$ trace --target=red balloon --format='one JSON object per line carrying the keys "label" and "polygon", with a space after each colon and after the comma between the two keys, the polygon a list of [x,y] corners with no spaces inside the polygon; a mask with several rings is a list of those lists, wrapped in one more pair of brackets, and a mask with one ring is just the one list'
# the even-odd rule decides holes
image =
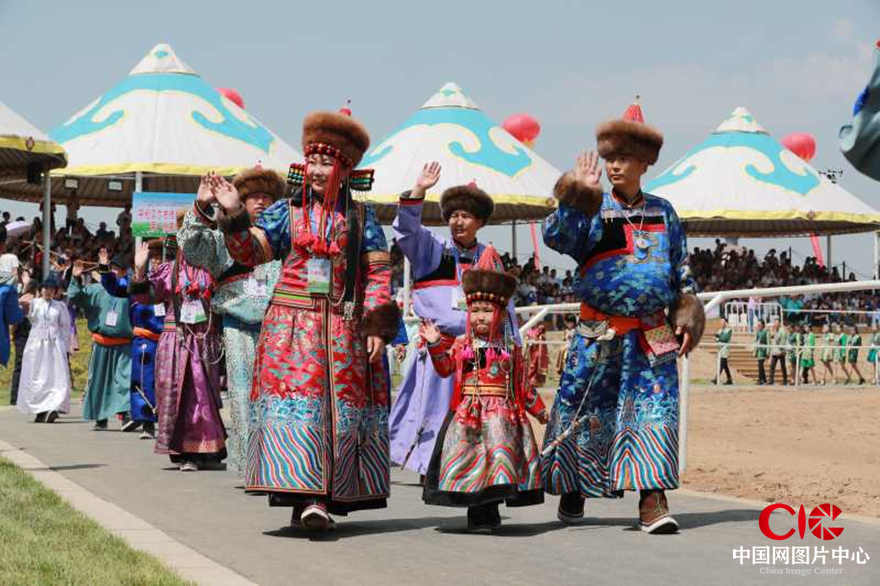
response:
{"label": "red balloon", "polygon": [[217,88],[217,91],[222,95],[234,103],[240,108],[245,109],[244,103],[242,98],[240,94],[235,89],[229,88]]}
{"label": "red balloon", "polygon": [[537,120],[529,114],[515,114],[504,120],[502,127],[506,130],[518,140],[524,143],[529,143],[535,140],[540,133],[541,127]]}
{"label": "red balloon", "polygon": [[815,154],[816,148],[816,142],[814,136],[808,133],[791,133],[783,138],[781,142],[786,148],[797,155],[806,162],[810,161]]}

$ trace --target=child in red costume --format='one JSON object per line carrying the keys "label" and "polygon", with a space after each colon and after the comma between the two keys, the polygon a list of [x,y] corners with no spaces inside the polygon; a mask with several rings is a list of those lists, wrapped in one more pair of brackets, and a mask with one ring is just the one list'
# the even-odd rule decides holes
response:
{"label": "child in red costume", "polygon": [[530,413],[543,423],[547,420],[543,402],[525,377],[521,348],[514,342],[513,329],[505,309],[516,285],[515,279],[505,273],[497,252],[490,246],[482,253],[476,267],[463,273],[462,284],[468,307],[467,332],[457,338],[444,335],[430,322],[423,323],[419,331],[426,341],[436,371],[441,377],[454,376],[454,388],[450,412],[440,430],[426,478],[423,500],[428,504],[468,507],[468,527],[472,530],[491,530],[500,526],[499,504],[504,500],[509,507],[543,503],[540,456],[526,412]]}

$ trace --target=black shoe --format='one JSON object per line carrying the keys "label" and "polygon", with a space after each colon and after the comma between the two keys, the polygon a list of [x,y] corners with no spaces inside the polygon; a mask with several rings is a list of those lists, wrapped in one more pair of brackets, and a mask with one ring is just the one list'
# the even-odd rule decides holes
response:
{"label": "black shoe", "polygon": [[138,430],[141,426],[142,422],[131,419],[125,419],[122,424],[121,428],[120,428],[122,432],[133,432]]}
{"label": "black shoe", "polygon": [[722,384],[727,385],[732,385],[733,383],[733,381],[732,380],[728,380],[724,383]]}
{"label": "black shoe", "polygon": [[471,506],[467,508],[468,531],[473,532],[490,532],[500,526],[501,522],[497,508],[497,504],[494,504],[494,512],[490,507],[492,505],[483,505]]}
{"label": "black shoe", "polygon": [[107,431],[108,427],[108,419],[103,419],[101,420],[97,420],[92,429],[94,431]]}
{"label": "black shoe", "polygon": [[584,517],[584,510],[585,498],[577,492],[564,493],[560,498],[557,514],[557,518],[565,524],[571,525],[581,523]]}
{"label": "black shoe", "polygon": [[57,420],[58,416],[58,412],[53,410],[54,411],[50,411],[46,417],[46,423],[53,423]]}
{"label": "black shoe", "polygon": [[43,412],[39,413],[35,416],[34,423],[41,423],[45,422],[47,414],[47,412]]}

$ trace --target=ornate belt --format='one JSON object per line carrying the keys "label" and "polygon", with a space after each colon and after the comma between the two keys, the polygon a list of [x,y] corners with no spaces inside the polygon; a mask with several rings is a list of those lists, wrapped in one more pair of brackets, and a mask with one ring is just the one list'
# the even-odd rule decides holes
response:
{"label": "ornate belt", "polygon": [[483,396],[503,396],[505,397],[509,395],[509,390],[506,385],[498,385],[482,384],[478,385],[468,384],[463,384],[461,390],[463,395],[470,395],[474,396],[478,395]]}

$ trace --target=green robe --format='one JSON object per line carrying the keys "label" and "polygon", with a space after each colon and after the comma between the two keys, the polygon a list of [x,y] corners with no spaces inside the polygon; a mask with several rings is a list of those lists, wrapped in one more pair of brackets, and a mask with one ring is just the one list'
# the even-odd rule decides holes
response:
{"label": "green robe", "polygon": [[860,334],[853,334],[848,341],[848,363],[858,363],[858,358],[859,352],[862,345],[862,340]]}
{"label": "green robe", "polygon": [[784,356],[788,346],[788,332],[784,327],[780,326],[780,328],[772,335],[770,353],[774,356]]}
{"label": "green robe", "polygon": [[835,356],[835,352],[834,347],[836,344],[836,336],[833,332],[829,332],[824,335],[823,341],[823,345],[826,347],[822,349],[822,361],[830,361],[834,360]]}
{"label": "green robe", "polygon": [[730,349],[729,344],[732,338],[732,329],[728,327],[720,330],[715,334],[716,341],[720,343],[719,354],[718,354],[720,358],[728,358]]}
{"label": "green robe", "polygon": [[841,333],[838,339],[838,347],[836,350],[836,357],[837,361],[841,363],[845,363],[847,358],[848,335],[845,333]]}
{"label": "green robe", "polygon": [[803,344],[803,335],[797,332],[791,332],[788,337],[786,350],[789,362],[795,364],[797,363],[797,359]]}
{"label": "green robe", "polygon": [[754,355],[759,360],[768,358],[769,349],[768,344],[769,340],[768,331],[765,329],[757,331],[755,335],[755,344]]}
{"label": "green robe", "polygon": [[129,300],[125,298],[111,296],[99,282],[82,287],[80,279],[73,278],[67,292],[69,301],[81,309],[86,317],[88,329],[93,333],[112,338],[127,338],[130,343],[115,345],[104,345],[97,342],[93,343],[88,369],[88,379],[83,405],[83,418],[89,420],[103,420],[130,409],[131,345],[132,330],[129,313]]}
{"label": "green robe", "polygon": [[816,337],[815,333],[811,332],[805,336],[801,358],[801,368],[812,368],[815,364],[815,349]]}
{"label": "green robe", "polygon": [[868,354],[868,361],[872,363],[877,361],[878,350],[880,350],[880,331],[873,334],[871,341],[871,348]]}

